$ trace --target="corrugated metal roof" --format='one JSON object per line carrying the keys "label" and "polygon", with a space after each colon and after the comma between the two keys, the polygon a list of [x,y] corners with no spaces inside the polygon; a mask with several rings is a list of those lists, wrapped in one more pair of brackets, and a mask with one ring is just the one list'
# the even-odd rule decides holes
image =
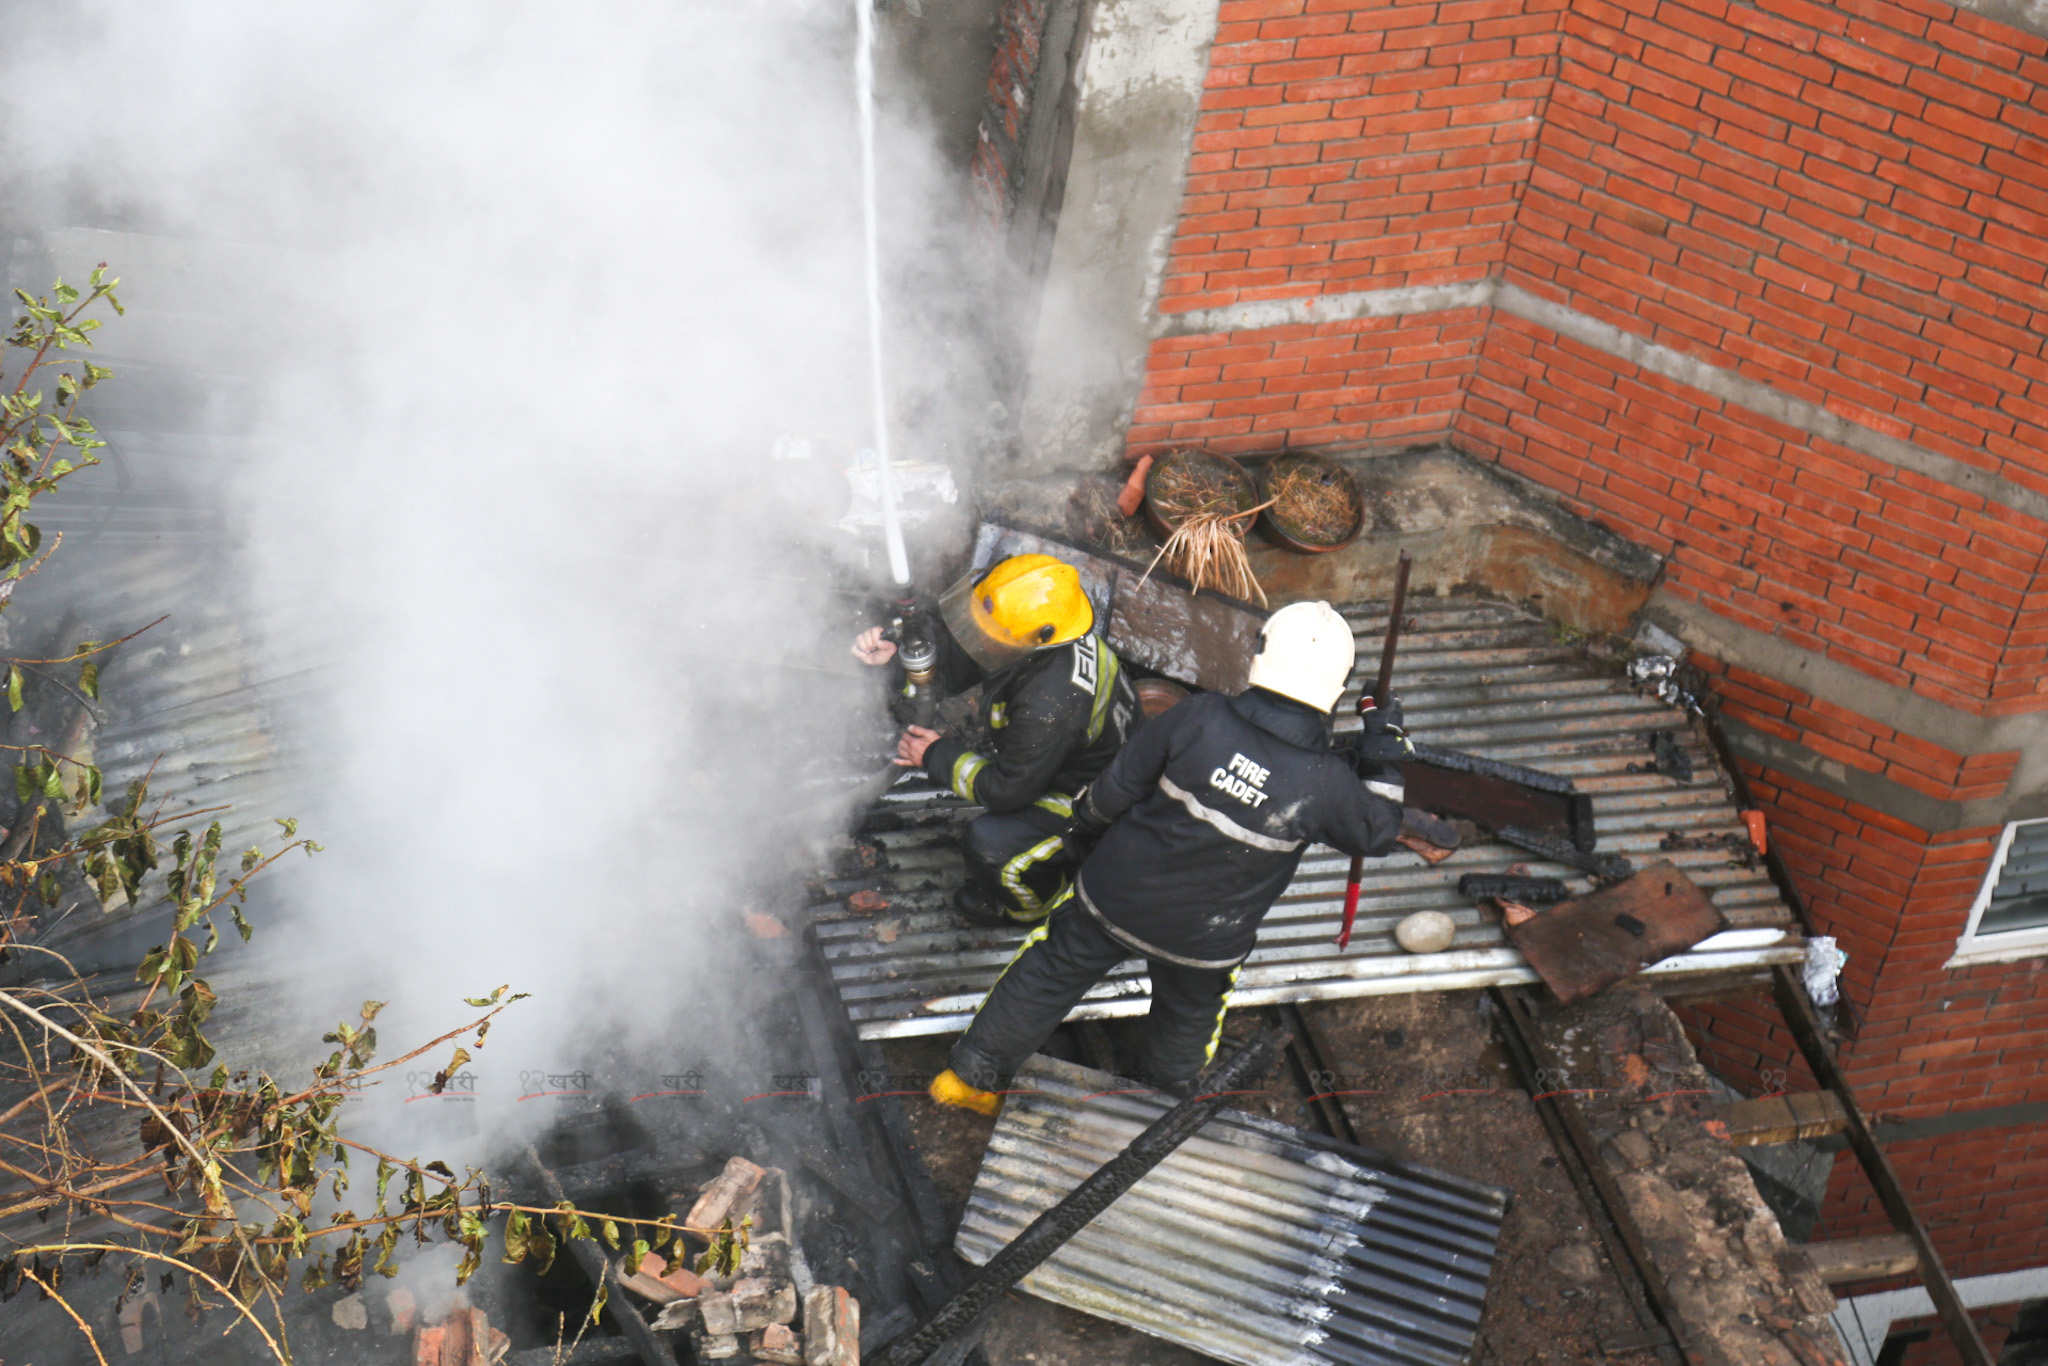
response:
{"label": "corrugated metal roof", "polygon": [[[1412,603],[1394,677],[1415,739],[1569,777],[1594,800],[1599,851],[1649,862],[1668,831],[1687,837],[1741,836],[1741,822],[1713,756],[1692,734],[1682,713],[1632,691],[1620,674],[1590,660],[1539,617],[1517,606],[1452,596]],[[1536,981],[1521,955],[1455,886],[1460,875],[1528,863],[1534,872],[1584,879],[1503,844],[1477,841],[1435,867],[1404,849],[1369,866],[1352,947],[1340,954],[1334,943],[1349,858],[1323,846],[1311,848],[1290,888],[1268,917],[1232,1001],[1247,1005]],[[847,1009],[864,1038],[955,1032],[963,1027],[1023,938],[1023,930],[970,928],[949,908],[950,893],[963,879],[954,830],[978,811],[918,775],[900,781],[869,814],[862,837],[880,846],[888,864],[873,883],[891,905],[873,917],[850,914],[835,900],[814,907],[815,932]],[[1757,963],[1798,961],[1802,955],[1792,916],[1762,868],[1743,868],[1721,847],[1662,851],[1708,892],[1727,919],[1730,931],[1650,969],[1660,975],[1698,973]],[[1084,1018],[1143,1014],[1150,1002],[1142,963],[1132,962],[1093,989],[1075,1013]],[[1407,913],[1442,909],[1459,925],[1452,949],[1436,955],[1408,955],[1393,942],[1392,929]],[[1675,729],[1697,776],[1689,785],[1650,771],[1645,732]],[[1367,604],[1345,609],[1360,642],[1360,669],[1376,667],[1386,607]],[[1361,679],[1356,675],[1339,711],[1346,723]]]}
{"label": "corrugated metal roof", "polygon": [[[1034,1294],[1245,1366],[1318,1366],[1322,1363],[1400,1363],[1404,1366],[1448,1366],[1466,1359],[1477,1333],[1507,1193],[1323,1141],[1258,1117],[1225,1110],[1021,1282]],[[955,1242],[963,1258],[982,1264],[1162,1114],[1171,1101],[1152,1092],[1127,1093],[1107,1074],[1037,1056],[1020,1072],[991,1140]]]}
{"label": "corrugated metal roof", "polygon": [[[181,543],[116,540],[79,546],[80,573],[67,594],[76,636],[118,637],[168,613],[168,619],[118,648],[103,667],[98,722],[88,743],[109,803],[118,803],[131,782],[148,776],[152,807],[179,828],[203,831],[211,820],[221,821],[228,868],[243,848],[275,845],[279,832],[273,818],[295,814],[288,795],[302,788],[306,746],[282,744],[280,710],[320,681],[317,667],[284,668],[271,678],[240,614],[214,596],[220,568],[218,560]],[[69,946],[166,910],[164,884],[152,878],[140,906],[122,906],[106,914],[91,900],[43,931],[42,943]]]}

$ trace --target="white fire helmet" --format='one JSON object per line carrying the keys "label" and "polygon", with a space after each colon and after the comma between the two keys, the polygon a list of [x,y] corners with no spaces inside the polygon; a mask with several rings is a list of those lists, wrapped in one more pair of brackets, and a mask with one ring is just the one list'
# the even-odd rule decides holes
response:
{"label": "white fire helmet", "polygon": [[1293,603],[1272,613],[1262,630],[1259,649],[1250,666],[1248,683],[1291,698],[1325,712],[1334,709],[1354,665],[1356,650],[1353,634],[1346,620],[1325,601]]}

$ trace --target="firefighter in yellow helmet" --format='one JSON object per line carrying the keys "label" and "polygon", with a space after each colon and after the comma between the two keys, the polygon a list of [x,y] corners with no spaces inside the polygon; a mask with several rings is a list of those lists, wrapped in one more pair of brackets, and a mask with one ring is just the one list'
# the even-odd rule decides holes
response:
{"label": "firefighter in yellow helmet", "polygon": [[[954,901],[961,914],[977,923],[1032,923],[1068,894],[1072,865],[1062,834],[1071,820],[1074,798],[1111,762],[1140,710],[1116,655],[1095,631],[1094,612],[1074,568],[1048,555],[1019,555],[958,581],[938,602],[942,625],[936,684],[942,695],[982,683],[981,716],[992,739],[986,753],[926,727],[911,725],[898,743],[897,764],[924,768],[930,778],[986,809],[967,826],[963,842],[969,877]],[[897,649],[876,627],[855,641],[854,654],[873,666],[889,664]]]}

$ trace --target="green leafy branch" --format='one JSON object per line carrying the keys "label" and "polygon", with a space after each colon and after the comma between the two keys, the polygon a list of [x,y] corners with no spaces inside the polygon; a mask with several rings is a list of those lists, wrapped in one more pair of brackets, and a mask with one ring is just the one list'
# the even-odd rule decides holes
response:
{"label": "green leafy branch", "polygon": [[[25,518],[34,498],[51,491],[69,474],[99,462],[94,452],[105,445],[91,421],[78,410],[86,393],[113,374],[109,369],[63,353],[75,346],[88,347],[102,320],[84,315],[103,299],[117,314],[124,312],[114,292],[120,281],[107,278],[105,262],[92,271],[85,292],[58,279],[47,297],[16,290],[16,296],[25,311],[5,337],[7,346],[30,353],[12,389],[0,394],[0,558],[0,601],[13,590],[8,586],[41,566],[42,532]],[[53,393],[31,385],[46,370],[53,379]]]}
{"label": "green leafy branch", "polygon": [[[479,1267],[494,1220],[501,1220],[505,1260],[549,1264],[564,1240],[592,1236],[639,1259],[660,1251],[673,1265],[687,1257],[685,1234],[703,1241],[697,1269],[733,1274],[745,1247],[750,1223],[692,1230],[670,1219],[636,1221],[560,1205],[532,1206],[496,1199],[483,1172],[388,1155],[340,1134],[341,1103],[395,1066],[452,1043],[432,1088],[439,1092],[484,1043],[495,1015],[521,998],[506,987],[467,1002],[482,1015],[387,1062],[376,1062],[378,1001],[322,1037],[335,1051],[313,1069],[311,1084],[288,1094],[267,1074],[229,1071],[204,1032],[220,998],[199,970],[219,943],[222,914],[246,941],[253,931],[244,911],[250,882],[293,851],[319,852],[287,819],[273,848],[251,848],[225,868],[222,824],[182,828],[164,844],[157,832],[212,813],[201,809],[168,820],[148,808],[148,778],[134,784],[113,816],[47,853],[36,849],[46,803],[70,801],[76,816],[102,804],[100,771],[69,744],[5,746],[24,760],[14,768],[20,811],[0,859],[0,886],[20,891],[15,913],[0,925],[0,951],[45,954],[69,974],[57,984],[0,989],[0,1083],[19,1084],[20,1097],[0,1113],[0,1219],[58,1220],[67,1236],[14,1244],[0,1260],[0,1296],[29,1281],[58,1301],[103,1362],[91,1328],[62,1295],[66,1267],[94,1269],[111,1257],[184,1270],[194,1312],[206,1287],[253,1327],[276,1362],[290,1366],[280,1298],[296,1269],[303,1287],[393,1273],[400,1242],[445,1238],[464,1248],[459,1280]],[[59,281],[48,298],[17,295],[27,310],[5,340],[29,354],[11,391],[0,395],[0,604],[57,549],[25,518],[34,499],[97,458],[102,442],[79,403],[110,371],[62,352],[87,345],[100,322],[84,314],[101,300],[122,311],[102,265],[84,293]],[[56,905],[60,870],[73,863],[104,905],[139,905],[148,879],[161,871],[170,912],[168,934],[139,963],[131,1004],[118,1005],[54,950],[17,936],[29,894]],[[109,642],[87,641],[59,659],[0,659],[10,711],[31,706],[30,677],[67,689],[42,669],[81,663],[76,695],[87,707],[99,697],[101,657],[137,632]],[[376,1160],[374,1204],[364,1216],[346,1207],[352,1152]],[[111,1126],[95,1121],[99,1106],[127,1112],[135,1127]]]}
{"label": "green leafy branch", "polygon": [[[218,1065],[205,1086],[176,1086],[161,1053],[110,1036],[104,1011],[99,1012],[100,1036],[82,1048],[77,1086],[96,1087],[117,1056],[133,1060],[122,1072],[141,1073],[145,1057],[158,1062],[157,1080],[147,1096],[126,1076],[126,1090],[82,1092],[87,1099],[140,1109],[144,1163],[155,1162],[169,1192],[197,1202],[196,1211],[135,1199],[113,1202],[105,1193],[127,1177],[95,1165],[91,1189],[63,1189],[64,1196],[162,1244],[170,1256],[201,1271],[244,1306],[286,1287],[295,1263],[305,1291],[334,1283],[355,1290],[367,1274],[394,1275],[400,1245],[443,1239],[464,1248],[456,1279],[462,1284],[481,1266],[493,1220],[502,1217],[503,1260],[512,1264],[531,1259],[545,1272],[565,1241],[584,1237],[630,1253],[634,1265],[659,1252],[671,1268],[692,1260],[683,1236],[695,1235],[708,1245],[694,1260],[699,1272],[733,1275],[747,1244],[751,1220],[698,1230],[667,1218],[637,1219],[585,1210],[565,1201],[546,1207],[497,1199],[480,1169],[459,1177],[446,1163],[400,1158],[339,1134],[336,1113],[342,1100],[380,1074],[459,1038],[444,1078],[480,1047],[496,1014],[524,997],[504,987],[469,1002],[487,1013],[388,1062],[374,1062],[379,1001],[365,1002],[356,1022],[342,1022],[323,1039],[338,1046],[314,1071],[314,1085],[287,1097],[267,1075],[232,1074]],[[312,1213],[322,1188],[337,1207],[350,1189],[350,1153],[376,1159],[373,1201],[367,1216],[347,1207],[319,1222]],[[21,1259],[60,1252],[59,1244],[36,1244],[15,1249],[0,1267],[0,1284]],[[237,1216],[236,1207],[254,1201],[272,1217],[254,1222]],[[23,1008],[0,990],[0,1007]],[[324,1250],[316,1244],[336,1237],[341,1246]]]}

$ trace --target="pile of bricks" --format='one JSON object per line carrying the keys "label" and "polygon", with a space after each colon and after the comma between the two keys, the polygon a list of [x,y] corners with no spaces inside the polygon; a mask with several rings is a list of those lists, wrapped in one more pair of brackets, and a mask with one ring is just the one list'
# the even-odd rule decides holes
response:
{"label": "pile of bricks", "polygon": [[[770,1363],[774,1366],[859,1366],[858,1303],[842,1287],[800,1286],[784,1201],[782,1226],[751,1233],[734,1276],[699,1275],[681,1257],[672,1265],[651,1253],[636,1267],[622,1260],[618,1268],[620,1286],[662,1307],[653,1328],[687,1332],[697,1361]],[[785,1184],[782,1173],[733,1156],[720,1174],[705,1186],[683,1221],[688,1228],[703,1230],[739,1225],[758,1209],[765,1188]]]}
{"label": "pile of bricks", "polygon": [[[414,1340],[414,1366],[495,1366],[505,1358],[510,1346],[509,1337],[491,1325],[483,1311],[458,1301],[438,1325],[417,1325]],[[411,1305],[409,1295],[401,1305],[394,1294],[394,1319],[398,1309]]]}

